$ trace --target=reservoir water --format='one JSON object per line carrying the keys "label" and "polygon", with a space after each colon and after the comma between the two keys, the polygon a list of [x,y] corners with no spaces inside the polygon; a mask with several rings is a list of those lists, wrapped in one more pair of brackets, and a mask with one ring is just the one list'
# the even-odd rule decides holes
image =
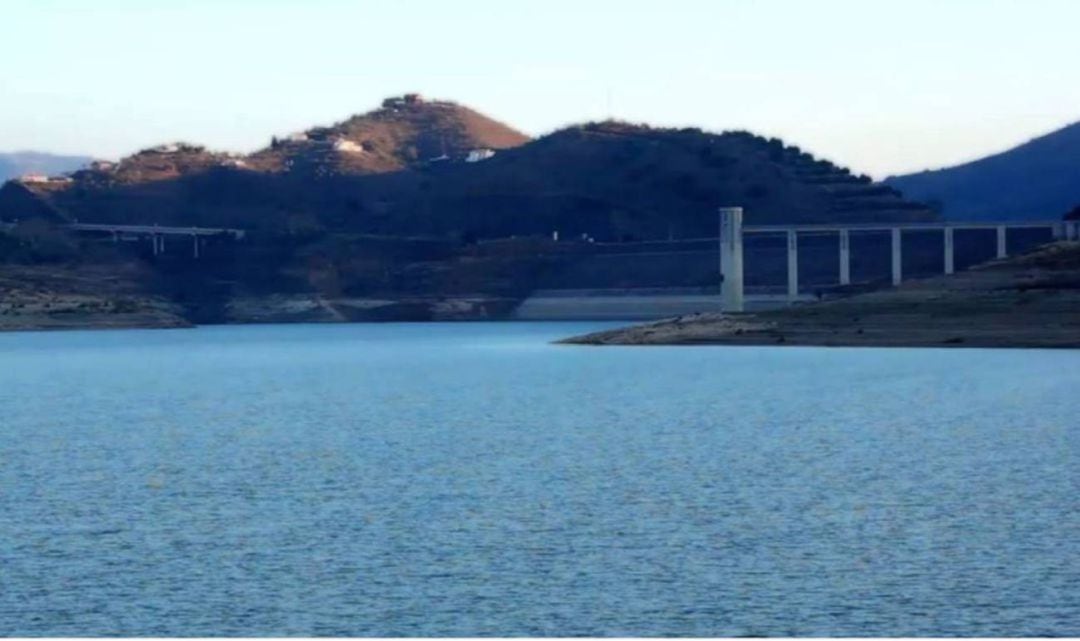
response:
{"label": "reservoir water", "polygon": [[193,330],[0,334],[0,635],[702,635],[1080,635],[1080,351],[695,347],[599,348],[550,345],[555,338],[599,328],[599,324],[464,324],[213,327]]}

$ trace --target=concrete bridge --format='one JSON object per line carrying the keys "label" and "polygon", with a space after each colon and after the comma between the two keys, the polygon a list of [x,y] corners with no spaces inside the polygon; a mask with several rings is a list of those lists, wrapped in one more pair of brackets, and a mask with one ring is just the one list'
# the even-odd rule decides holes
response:
{"label": "concrete bridge", "polygon": [[741,207],[720,208],[720,260],[722,308],[726,311],[744,311],[746,307],[744,280],[743,242],[745,234],[782,234],[787,238],[787,296],[793,301],[799,299],[798,249],[800,234],[836,233],[839,239],[839,262],[838,283],[842,285],[851,284],[850,238],[853,233],[866,232],[885,232],[891,235],[891,277],[894,287],[902,282],[903,235],[905,231],[941,231],[944,241],[944,274],[951,274],[955,271],[954,250],[954,235],[957,230],[989,229],[996,231],[996,256],[1000,259],[1008,256],[1008,231],[1014,229],[1050,229],[1055,239],[1080,240],[1080,221],[952,222],[780,225],[743,225],[743,211]]}
{"label": "concrete bridge", "polygon": [[194,258],[199,258],[201,241],[205,238],[227,235],[237,240],[243,239],[246,234],[245,230],[224,228],[186,227],[150,225],[129,225],[86,223],[72,223],[65,227],[73,232],[111,234],[114,242],[129,239],[151,239],[154,257],[165,253],[165,238],[170,237],[178,237],[191,240]]}

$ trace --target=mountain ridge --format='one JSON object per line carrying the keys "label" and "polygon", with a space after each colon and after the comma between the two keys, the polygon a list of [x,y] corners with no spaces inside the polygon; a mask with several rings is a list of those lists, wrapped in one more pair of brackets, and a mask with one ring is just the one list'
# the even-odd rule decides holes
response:
{"label": "mountain ridge", "polygon": [[[249,155],[215,151],[187,142],[158,145],[112,163],[98,162],[55,181],[10,181],[0,188],[0,221],[20,221],[0,236],[0,263],[74,265],[93,260],[108,264],[134,260],[149,267],[131,285],[182,309],[182,318],[194,323],[323,320],[408,320],[503,317],[540,286],[605,288],[650,283],[668,286],[703,286],[716,282],[716,262],[705,252],[641,262],[639,255],[607,256],[602,243],[716,237],[718,206],[742,205],[749,223],[933,221],[935,214],[920,203],[905,200],[893,189],[781,141],[739,131],[717,133],[608,121],[569,126],[534,140],[463,106],[397,97],[377,109],[330,126],[315,127]],[[59,223],[73,222],[241,228],[249,232],[241,242],[209,238],[196,259],[187,242],[170,239],[164,255],[136,236],[68,234]],[[49,296],[83,294],[54,288]],[[769,257],[765,270],[780,269]]]}
{"label": "mountain ridge", "polygon": [[909,198],[932,204],[947,219],[1000,220],[1014,218],[1041,220],[1061,218],[1067,211],[1080,204],[1080,120],[998,153],[950,167],[891,177],[881,181],[898,189]]}
{"label": "mountain ridge", "polygon": [[[672,129],[615,121],[572,125],[535,139],[457,103],[425,100],[414,94],[386,99],[381,107],[331,125],[310,128],[248,155],[214,151],[184,142],[144,149],[115,163],[99,162],[58,181],[22,185],[62,216],[87,221],[219,225],[289,225],[287,218],[308,218],[316,228],[392,234],[456,234],[479,238],[561,232],[607,239],[709,235],[716,206],[730,202],[746,206],[749,220],[760,222],[859,222],[931,220],[935,215],[923,205],[905,200],[894,190],[780,141],[741,131],[711,133],[693,128]],[[0,199],[0,216],[19,217],[10,200]],[[150,209],[155,220],[139,219]]]}

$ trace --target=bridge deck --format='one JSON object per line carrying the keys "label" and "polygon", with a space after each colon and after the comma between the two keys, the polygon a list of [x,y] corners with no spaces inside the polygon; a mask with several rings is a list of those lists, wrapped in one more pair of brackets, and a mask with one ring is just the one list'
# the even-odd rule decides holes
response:
{"label": "bridge deck", "polygon": [[785,225],[744,225],[742,229],[743,233],[785,233],[790,231],[801,232],[878,231],[890,231],[894,229],[917,231],[943,231],[947,229],[996,229],[1000,228],[1015,229],[1047,228],[1053,229],[1062,225],[1064,221],[1056,220],[1053,221],[1002,221],[998,222],[988,221],[971,222],[953,221],[902,223],[860,223],[842,224],[836,223]]}
{"label": "bridge deck", "polygon": [[186,227],[149,225],[129,225],[98,223],[75,223],[67,225],[67,228],[76,231],[99,231],[109,233],[144,234],[157,235],[208,236],[227,234],[239,239],[244,237],[246,231],[241,229],[226,228]]}

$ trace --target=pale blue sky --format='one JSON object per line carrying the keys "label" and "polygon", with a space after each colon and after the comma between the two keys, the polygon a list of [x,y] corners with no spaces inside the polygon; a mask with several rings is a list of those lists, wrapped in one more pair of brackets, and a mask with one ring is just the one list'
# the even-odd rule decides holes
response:
{"label": "pale blue sky", "polygon": [[613,115],[626,120],[718,130],[742,128],[778,137],[875,177],[953,163],[1004,148],[1080,118],[1080,2],[1073,0],[669,0],[658,2],[582,0],[400,0],[396,1],[292,0],[4,0],[0,17],[0,150],[31,149],[115,157],[162,141],[185,140],[240,152],[264,146],[271,136],[326,123],[375,107],[386,96],[411,91],[465,103],[536,136],[570,123]]}

